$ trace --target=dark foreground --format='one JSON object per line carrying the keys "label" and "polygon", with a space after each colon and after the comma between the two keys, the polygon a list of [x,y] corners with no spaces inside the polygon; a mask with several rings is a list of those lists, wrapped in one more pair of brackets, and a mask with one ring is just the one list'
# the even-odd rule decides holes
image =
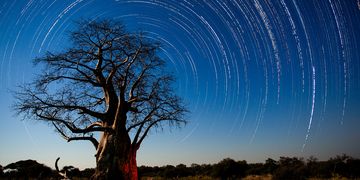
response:
{"label": "dark foreground", "polygon": [[[227,158],[215,164],[192,164],[189,166],[182,164],[175,166],[170,165],[159,167],[140,166],[138,169],[140,179],[164,180],[165,179],[204,179],[234,179],[257,180],[263,179],[268,180],[272,179],[277,180],[289,179],[298,180],[308,179],[312,180],[329,179],[360,179],[360,159],[355,158],[345,155],[337,156],[326,161],[319,161],[313,157],[306,159],[294,157],[280,157],[277,161],[269,158],[263,163],[248,163],[245,161],[237,161]],[[24,160],[4,166],[0,166],[0,179],[62,179],[61,174],[66,173],[67,177],[74,179],[88,179],[94,174],[94,169],[89,168],[82,170],[72,166],[64,166],[59,172],[48,167],[33,160]]]}

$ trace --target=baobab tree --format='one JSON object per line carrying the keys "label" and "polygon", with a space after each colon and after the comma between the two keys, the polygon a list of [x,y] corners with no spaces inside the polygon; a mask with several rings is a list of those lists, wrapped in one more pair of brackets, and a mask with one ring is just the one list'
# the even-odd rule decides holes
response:
{"label": "baobab tree", "polygon": [[144,139],[151,129],[167,126],[180,126],[187,122],[184,117],[187,111],[181,99],[173,90],[173,74],[166,72],[165,61],[158,56],[159,43],[144,37],[141,33],[130,33],[126,31],[121,23],[110,20],[100,20],[98,21],[82,21],[77,24],[77,29],[69,34],[73,46],[59,53],[48,53],[41,57],[34,59],[36,65],[40,64],[44,69],[32,82],[22,85],[19,90],[15,93],[16,101],[14,106],[15,110],[25,118],[47,122],[64,138],[69,142],[82,140],[89,141],[93,144],[96,150],[96,168],[93,179],[137,179],[136,153]]}

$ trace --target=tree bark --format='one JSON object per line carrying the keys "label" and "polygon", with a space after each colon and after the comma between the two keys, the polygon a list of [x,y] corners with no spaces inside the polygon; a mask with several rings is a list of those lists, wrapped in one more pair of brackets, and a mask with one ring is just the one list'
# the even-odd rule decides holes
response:
{"label": "tree bark", "polygon": [[96,167],[94,175],[93,174],[92,179],[109,179],[138,180],[138,175],[136,159],[137,148],[132,146],[129,136],[126,132],[122,133],[107,133],[105,132],[102,137],[100,142],[96,156]]}

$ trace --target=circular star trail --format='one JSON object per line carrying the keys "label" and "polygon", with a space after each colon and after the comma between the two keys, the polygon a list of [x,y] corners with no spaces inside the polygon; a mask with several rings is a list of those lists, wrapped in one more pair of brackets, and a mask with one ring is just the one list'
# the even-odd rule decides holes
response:
{"label": "circular star trail", "polygon": [[[0,3],[0,78],[1,98],[8,97],[0,105],[4,108],[11,99],[7,89],[14,89],[16,85],[29,81],[40,69],[32,66],[31,60],[48,52],[58,52],[69,46],[68,32],[74,28],[74,21],[81,19],[91,20],[107,18],[122,21],[129,31],[144,32],[145,37],[161,42],[160,56],[166,60],[168,69],[177,77],[175,88],[188,105],[190,111],[189,118],[190,123],[179,133],[176,129],[172,142],[188,150],[196,147],[206,154],[199,157],[200,162],[218,153],[222,155],[257,159],[268,156],[285,154],[306,155],[313,154],[326,157],[338,153],[347,153],[359,155],[360,147],[352,145],[359,140],[360,134],[356,129],[360,124],[359,100],[360,34],[360,0],[326,0],[316,1],[282,0],[274,1],[252,0],[207,1],[203,0],[150,0],[108,0],[104,1],[96,0],[51,1],[45,0],[12,1],[6,0]],[[167,131],[157,135],[144,146],[151,147],[151,143],[159,140]],[[204,145],[194,147],[195,143]]]}

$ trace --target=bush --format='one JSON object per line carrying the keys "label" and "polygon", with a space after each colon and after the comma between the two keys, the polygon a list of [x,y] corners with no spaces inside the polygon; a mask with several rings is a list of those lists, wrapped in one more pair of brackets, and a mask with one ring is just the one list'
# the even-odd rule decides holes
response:
{"label": "bush", "polygon": [[232,159],[228,158],[225,159],[221,161],[213,167],[213,172],[212,176],[217,177],[223,179],[236,179],[247,176],[246,175],[247,165],[246,161],[241,161],[237,162]]}
{"label": "bush", "polygon": [[54,173],[52,169],[42,164],[40,164],[33,160],[26,160],[22,161],[19,161],[15,163],[12,163],[4,167],[4,170],[9,170],[5,175],[6,177],[15,178],[20,178],[25,177],[36,178],[43,179],[41,178],[51,177],[55,174]]}
{"label": "bush", "polygon": [[280,157],[279,163],[279,167],[274,171],[273,176],[273,180],[282,180],[286,179],[299,180],[303,180],[307,179],[308,175],[305,164],[302,159],[299,159],[295,157],[293,158],[284,157]]}

